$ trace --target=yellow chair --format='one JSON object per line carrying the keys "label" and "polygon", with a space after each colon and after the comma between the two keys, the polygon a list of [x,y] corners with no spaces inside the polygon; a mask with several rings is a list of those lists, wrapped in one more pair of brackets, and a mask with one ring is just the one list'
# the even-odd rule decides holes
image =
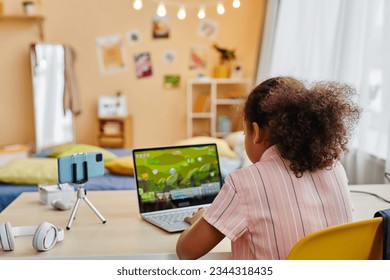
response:
{"label": "yellow chair", "polygon": [[315,232],[306,236],[296,243],[289,253],[287,260],[377,260],[382,259],[383,247],[383,217],[376,218],[360,221],[334,226]]}

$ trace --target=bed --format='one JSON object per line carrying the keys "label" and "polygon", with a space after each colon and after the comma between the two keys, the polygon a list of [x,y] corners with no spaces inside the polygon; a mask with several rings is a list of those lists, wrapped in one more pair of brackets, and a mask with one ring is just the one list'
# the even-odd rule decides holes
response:
{"label": "bed", "polygon": [[[105,159],[105,174],[100,177],[90,178],[85,185],[86,191],[127,190],[135,190],[136,186],[134,176],[131,155],[131,149],[105,149],[94,146],[82,144],[75,144],[73,145],[67,145],[58,149],[47,150],[39,154],[35,154],[28,158],[16,160],[0,167],[0,212],[4,210],[7,206],[23,192],[38,192],[38,184],[55,184],[57,181],[57,168],[56,161],[58,157],[69,154],[101,150]],[[223,179],[233,170],[245,165],[245,160],[231,146],[237,147],[237,145],[230,144],[226,140],[208,137],[195,137],[179,141],[173,145],[181,145],[213,142],[217,144],[220,160],[220,166]],[[30,173],[26,175],[23,173]]]}
{"label": "bed", "polygon": [[[20,180],[5,180],[5,182],[0,179],[0,212],[3,210],[15,199],[23,192],[38,192],[38,184],[52,184],[51,179],[46,181],[43,177],[41,181],[36,181],[39,179],[32,179],[30,183],[28,179]],[[135,182],[133,176],[122,174],[116,174],[106,169],[104,176],[92,178],[91,177],[85,185],[85,189],[88,191],[105,190],[128,190],[135,189]],[[105,149],[109,152],[122,159],[130,159],[131,151],[130,149]],[[52,159],[51,163],[48,155],[51,151],[44,151],[46,152],[32,155],[28,160],[32,160],[36,159],[43,160],[47,158],[50,164],[57,159]],[[3,167],[0,167],[0,177],[2,176]],[[42,165],[46,168],[47,167],[46,163]],[[56,173],[56,170],[51,169],[51,171]],[[14,172],[18,173],[18,170]],[[38,193],[37,198],[38,200]]]}

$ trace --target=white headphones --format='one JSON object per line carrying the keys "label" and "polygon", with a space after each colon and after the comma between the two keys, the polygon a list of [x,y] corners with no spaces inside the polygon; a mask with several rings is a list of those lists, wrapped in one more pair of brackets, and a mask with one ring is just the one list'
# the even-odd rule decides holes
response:
{"label": "white headphones", "polygon": [[45,251],[49,250],[53,248],[57,241],[62,241],[64,238],[64,232],[62,228],[58,228],[52,224],[45,222],[42,223],[38,226],[30,226],[12,227],[9,222],[4,222],[6,223],[0,224],[0,242],[2,247],[4,251],[10,251],[14,250],[14,237],[18,236],[22,236],[33,235],[33,239],[32,244],[34,248],[39,251]]}

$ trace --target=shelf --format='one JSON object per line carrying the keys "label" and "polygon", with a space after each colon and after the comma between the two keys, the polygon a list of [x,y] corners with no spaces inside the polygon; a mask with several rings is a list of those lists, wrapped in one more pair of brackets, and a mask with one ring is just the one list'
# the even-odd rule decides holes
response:
{"label": "shelf", "polygon": [[43,16],[39,15],[0,15],[0,21],[17,21],[21,22],[23,21],[28,22],[32,22],[37,24],[39,33],[39,36],[42,41],[44,40],[43,23],[43,22],[45,18]]}
{"label": "shelf", "polygon": [[130,148],[132,145],[132,118],[129,116],[113,116],[111,117],[99,117],[98,120],[99,125],[98,140],[98,144],[103,147],[107,147],[118,148],[116,147],[125,148]]}
{"label": "shelf", "polygon": [[191,113],[191,117],[194,118],[211,118],[213,115],[210,113]]}
{"label": "shelf", "polygon": [[244,78],[235,78],[231,79],[221,78],[203,78],[201,79],[190,79],[187,83],[187,137],[191,137],[199,135],[208,135],[212,137],[223,137],[234,131],[242,130],[242,120],[236,116],[237,111],[244,103],[252,85],[250,79]]}
{"label": "shelf", "polygon": [[119,133],[113,133],[101,132],[99,135],[99,137],[112,138],[121,138],[123,137],[123,133],[117,132]]}
{"label": "shelf", "polygon": [[245,101],[245,99],[217,99],[216,102],[217,105],[239,105],[244,103]]}
{"label": "shelf", "polygon": [[15,20],[38,21],[43,21],[44,19],[44,17],[40,15],[0,15],[0,20]]}
{"label": "shelf", "polygon": [[99,117],[99,120],[104,121],[121,121],[125,119],[130,118],[129,116],[110,116],[106,117]]}

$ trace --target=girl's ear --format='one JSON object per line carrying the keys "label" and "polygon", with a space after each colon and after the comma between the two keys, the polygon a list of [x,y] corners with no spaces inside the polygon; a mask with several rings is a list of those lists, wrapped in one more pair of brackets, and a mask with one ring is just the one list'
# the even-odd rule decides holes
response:
{"label": "girl's ear", "polygon": [[268,141],[268,136],[269,130],[267,126],[265,126],[262,128],[260,128],[258,124],[255,122],[252,123],[253,133],[253,142],[254,144],[258,144],[264,141]]}
{"label": "girl's ear", "polygon": [[253,134],[253,138],[252,140],[254,144],[257,144],[261,142],[261,130],[259,126],[256,122],[253,122],[252,124]]}

